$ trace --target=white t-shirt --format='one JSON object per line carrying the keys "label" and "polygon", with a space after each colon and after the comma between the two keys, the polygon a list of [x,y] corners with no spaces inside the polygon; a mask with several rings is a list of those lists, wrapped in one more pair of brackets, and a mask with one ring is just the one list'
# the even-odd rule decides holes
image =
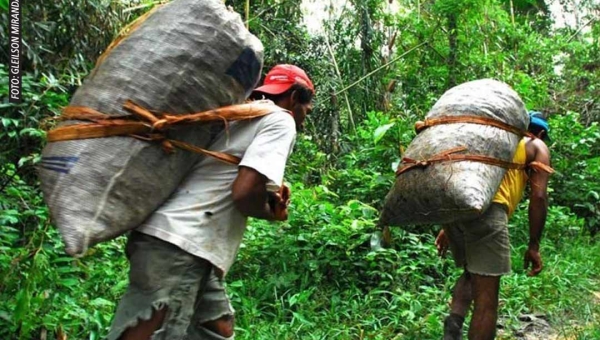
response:
{"label": "white t-shirt", "polygon": [[[190,254],[210,261],[224,277],[234,261],[246,227],[246,217],[236,208],[232,199],[232,185],[238,173],[238,167],[207,156],[195,166],[191,172],[164,204],[160,207],[136,230],[163,240],[179,247]],[[295,123],[290,114],[282,111],[269,114],[263,117],[247,121],[232,122],[227,129],[218,136],[210,149],[223,152],[242,158],[240,165],[254,169],[268,178],[268,191],[278,190],[283,181],[284,169],[295,139],[296,132]]]}

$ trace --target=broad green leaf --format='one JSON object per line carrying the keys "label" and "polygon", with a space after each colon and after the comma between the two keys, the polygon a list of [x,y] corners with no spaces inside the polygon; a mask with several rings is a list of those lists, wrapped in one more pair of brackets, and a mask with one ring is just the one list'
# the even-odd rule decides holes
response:
{"label": "broad green leaf", "polygon": [[378,143],[381,139],[385,135],[387,131],[395,125],[395,121],[394,123],[391,123],[380,126],[373,132],[374,143]]}
{"label": "broad green leaf", "polygon": [[8,118],[3,118],[5,117],[1,118],[2,125],[5,127],[7,127],[12,123],[12,119]]}
{"label": "broad green leaf", "polygon": [[90,303],[91,305],[96,307],[105,306],[114,306],[115,303],[106,299],[100,297],[90,301]]}
{"label": "broad green leaf", "polygon": [[25,315],[29,310],[30,307],[31,293],[28,286],[25,286],[25,289],[19,290],[16,296],[16,305],[13,316],[13,321],[20,321]]}
{"label": "broad green leaf", "polygon": [[67,278],[59,281],[60,284],[67,287],[72,287],[77,285],[80,284],[80,280],[73,278]]}

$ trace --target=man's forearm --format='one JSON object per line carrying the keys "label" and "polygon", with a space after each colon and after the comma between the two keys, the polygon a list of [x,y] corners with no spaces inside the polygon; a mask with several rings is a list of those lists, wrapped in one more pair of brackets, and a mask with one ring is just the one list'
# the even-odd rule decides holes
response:
{"label": "man's forearm", "polygon": [[548,204],[546,199],[539,198],[530,200],[529,209],[529,231],[530,237],[529,242],[529,246],[537,250],[539,247],[546,220]]}

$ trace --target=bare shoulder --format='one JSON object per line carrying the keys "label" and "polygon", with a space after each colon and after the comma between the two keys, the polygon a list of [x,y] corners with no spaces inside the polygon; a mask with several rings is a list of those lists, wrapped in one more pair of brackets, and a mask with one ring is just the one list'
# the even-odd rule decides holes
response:
{"label": "bare shoulder", "polygon": [[541,161],[544,163],[549,164],[550,158],[550,152],[548,147],[544,141],[540,139],[537,138],[533,139],[529,139],[526,143],[527,158],[528,162],[537,161]]}
{"label": "bare shoulder", "polygon": [[537,138],[533,139],[531,139],[528,144],[532,145],[535,149],[549,152],[549,149],[545,142],[541,139]]}

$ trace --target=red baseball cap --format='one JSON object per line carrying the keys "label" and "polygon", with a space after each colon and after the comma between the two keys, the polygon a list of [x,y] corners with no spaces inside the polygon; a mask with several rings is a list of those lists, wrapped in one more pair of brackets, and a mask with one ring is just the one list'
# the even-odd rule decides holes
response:
{"label": "red baseball cap", "polygon": [[314,88],[313,84],[303,69],[296,66],[287,64],[281,64],[273,67],[266,75],[263,85],[253,90],[256,91],[274,95],[280,94],[288,90],[292,85],[297,83],[305,86],[311,90],[314,94]]}

